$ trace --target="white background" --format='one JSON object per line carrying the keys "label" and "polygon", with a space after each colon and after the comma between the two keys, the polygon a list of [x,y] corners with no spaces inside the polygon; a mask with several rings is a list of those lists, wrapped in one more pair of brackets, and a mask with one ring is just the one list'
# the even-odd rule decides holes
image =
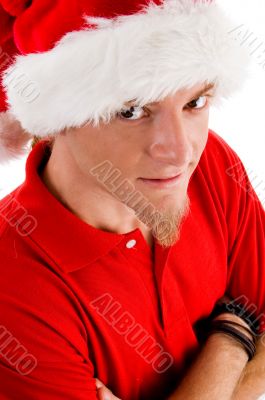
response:
{"label": "white background", "polygon": [[[242,26],[235,32],[238,32],[237,40],[239,45],[246,46],[251,54],[252,66],[251,68],[252,72],[250,79],[243,89],[239,92],[231,99],[223,104],[222,109],[211,109],[210,123],[209,127],[215,131],[225,139],[238,154],[243,162],[246,168],[251,181],[263,205],[265,205],[265,195],[264,146],[265,142],[264,138],[265,134],[265,76],[265,0],[219,0],[229,15],[235,22],[235,28]],[[0,165],[0,198],[7,194],[24,180],[25,174],[24,170],[25,166],[25,158],[21,160],[13,162],[4,167]]]}

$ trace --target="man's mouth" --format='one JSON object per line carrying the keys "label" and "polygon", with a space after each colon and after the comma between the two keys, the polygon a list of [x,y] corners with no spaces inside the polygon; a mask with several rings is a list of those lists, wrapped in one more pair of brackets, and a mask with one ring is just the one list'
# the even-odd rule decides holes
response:
{"label": "man's mouth", "polygon": [[179,182],[183,179],[184,173],[181,173],[175,176],[171,177],[147,178],[139,178],[139,180],[145,184],[155,187],[160,188],[168,188],[176,186]]}

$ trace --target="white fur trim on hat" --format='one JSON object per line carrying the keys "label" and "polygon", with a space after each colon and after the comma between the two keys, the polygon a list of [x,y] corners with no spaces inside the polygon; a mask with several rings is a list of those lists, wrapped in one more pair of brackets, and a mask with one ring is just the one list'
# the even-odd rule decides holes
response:
{"label": "white fur trim on hat", "polygon": [[82,30],[68,33],[50,51],[22,56],[17,56],[15,64],[6,71],[3,81],[7,92],[7,100],[11,111],[27,131],[38,136],[53,135],[68,127],[77,127],[89,122],[96,126],[101,120],[106,123],[121,109],[125,102],[136,99],[140,106],[160,100],[182,88],[188,88],[200,83],[216,82],[216,102],[222,98],[227,97],[241,86],[246,76],[247,54],[228,32],[234,27],[218,4],[209,0],[200,0],[196,3],[192,0],[165,0],[164,4],[159,6],[152,3],[139,13],[110,19],[85,17],[88,23],[97,24],[97,30],[86,27]]}
{"label": "white fur trim on hat", "polygon": [[14,117],[7,112],[2,112],[0,115],[0,164],[3,164],[7,162],[11,159],[15,159],[26,154],[29,150],[27,144],[32,137],[26,132],[23,129],[18,121],[14,119]]}

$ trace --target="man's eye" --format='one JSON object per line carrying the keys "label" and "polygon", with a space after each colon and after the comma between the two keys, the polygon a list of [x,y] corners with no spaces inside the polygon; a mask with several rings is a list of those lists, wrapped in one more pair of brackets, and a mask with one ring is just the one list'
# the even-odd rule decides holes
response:
{"label": "man's eye", "polygon": [[[131,121],[135,120],[139,120],[143,117],[146,112],[146,110],[142,107],[138,106],[134,105],[136,106],[130,106],[122,108],[122,110],[116,114],[121,119]],[[198,98],[193,100],[185,106],[185,108],[197,110],[203,109],[206,106],[207,102],[207,96],[202,96]]]}
{"label": "man's eye", "polygon": [[145,112],[143,108],[143,107],[136,106],[132,106],[130,107],[124,108],[119,112],[117,114],[121,119],[130,120],[134,120],[141,119]]}
{"label": "man's eye", "polygon": [[187,105],[188,108],[193,109],[200,109],[204,108],[207,102],[207,96],[202,96],[198,98],[193,100],[189,103]]}

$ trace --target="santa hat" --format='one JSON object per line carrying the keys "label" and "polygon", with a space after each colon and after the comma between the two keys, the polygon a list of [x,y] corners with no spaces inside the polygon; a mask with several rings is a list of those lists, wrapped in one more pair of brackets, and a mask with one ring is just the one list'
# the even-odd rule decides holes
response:
{"label": "santa hat", "polygon": [[215,83],[216,88],[214,102],[218,103],[220,99],[225,98],[241,87],[246,71],[247,54],[235,41],[229,32],[232,28],[232,23],[215,0],[66,0],[35,0],[31,1],[19,0],[0,0],[3,7],[14,19],[12,27],[14,40],[18,52],[12,64],[3,72],[3,81],[9,113],[18,121],[26,132],[40,137],[55,135],[66,128],[83,126],[86,122],[96,126],[101,122],[108,123],[115,114],[123,107],[125,102],[135,99],[140,106],[160,100],[182,88],[189,88],[199,83]]}
{"label": "santa hat", "polygon": [[[5,94],[0,84],[0,163],[4,163],[12,159],[24,155],[28,150],[27,144],[31,137],[22,127],[20,123],[8,110]],[[18,52],[13,40],[13,33],[12,29],[15,19],[12,15],[7,12],[0,4],[0,21],[1,25],[0,34],[0,75],[8,66],[12,65],[13,57]]]}

